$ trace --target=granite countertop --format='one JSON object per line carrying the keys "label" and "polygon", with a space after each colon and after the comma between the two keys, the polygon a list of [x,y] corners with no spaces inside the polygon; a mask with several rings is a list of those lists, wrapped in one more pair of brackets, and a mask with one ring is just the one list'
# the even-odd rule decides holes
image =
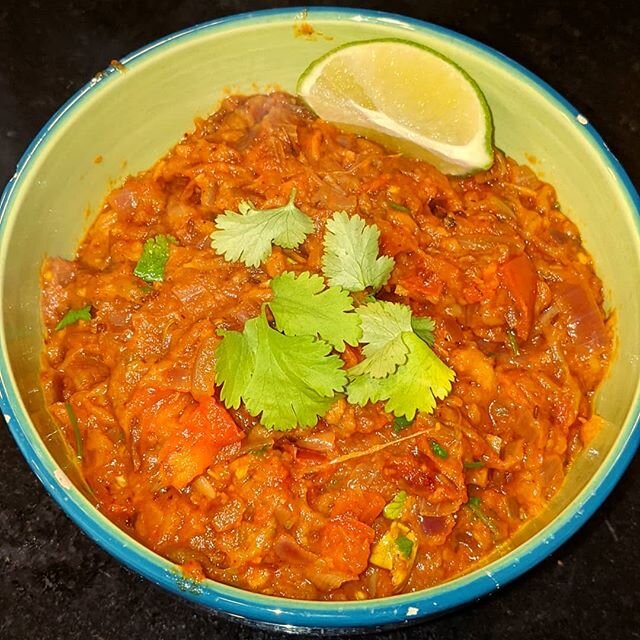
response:
{"label": "granite countertop", "polygon": [[[30,471],[6,428],[0,428],[0,639],[152,638],[267,638],[272,634],[250,629],[193,608],[123,568],[85,536],[62,513]],[[359,2],[362,7],[399,12],[449,27],[494,47],[531,69],[569,99],[595,126],[627,170],[637,187],[640,183],[640,13],[636,2],[589,1],[512,3],[507,0],[399,0],[395,2]],[[450,639],[519,638],[640,638],[640,591],[637,580],[640,563],[640,457],[636,458],[611,497],[582,530],[543,563],[511,585],[462,610],[402,631],[379,634],[380,638]],[[32,0],[3,0],[0,13],[0,186],[11,177],[17,160],[39,128],[65,99],[111,61],[167,33],[219,16],[272,6],[265,2],[233,0],[202,2],[195,0],[141,2],[112,0],[51,2]]]}

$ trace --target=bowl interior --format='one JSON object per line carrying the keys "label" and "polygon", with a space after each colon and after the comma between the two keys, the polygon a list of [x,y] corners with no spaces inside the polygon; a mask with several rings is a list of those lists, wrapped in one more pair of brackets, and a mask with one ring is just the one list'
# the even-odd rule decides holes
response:
{"label": "bowl interior", "polygon": [[[504,59],[445,31],[394,18],[338,11],[310,10],[307,19],[315,31],[303,36],[302,18],[293,11],[269,13],[206,25],[156,44],[125,59],[123,70],[109,69],[49,123],[49,132],[31,147],[28,160],[5,193],[3,228],[0,250],[0,273],[3,352],[2,376],[15,433],[21,447],[32,455],[32,464],[50,490],[63,491],[81,524],[126,562],[158,582],[171,566],[124,536],[92,509],[60,472],[59,466],[81,487],[74,468],[43,405],[38,376],[39,354],[42,346],[39,312],[39,268],[45,254],[70,257],[109,189],[127,176],[149,166],[192,128],[194,117],[211,113],[224,95],[236,92],[253,93],[277,87],[293,92],[298,76],[313,59],[344,42],[382,37],[404,37],[437,49],[466,69],[483,89],[494,114],[497,145],[521,163],[535,157],[534,170],[556,187],[563,210],[577,223],[606,288],[607,305],[616,312],[618,332],[617,356],[597,398],[597,411],[608,421],[596,442],[584,451],[547,513],[526,525],[510,544],[519,549],[494,565],[502,569],[534,552],[543,538],[555,535],[599,489],[628,442],[639,406],[638,383],[640,364],[640,297],[633,295],[640,277],[640,231],[636,209],[622,177],[582,120],[558,98],[543,92],[536,81]],[[420,616],[448,603],[438,597],[472,584],[477,572],[426,592]],[[216,605],[255,618],[255,611],[234,609],[226,600],[241,597],[231,588],[213,586]],[[349,603],[336,607],[322,625],[346,624],[341,613],[364,605]],[[417,614],[391,607],[386,622]],[[135,559],[114,551],[113,545],[129,546]],[[400,603],[417,602],[419,593],[392,599]],[[276,600],[252,595],[253,604]],[[321,604],[304,605],[306,610],[323,611]],[[364,613],[360,624],[372,624]],[[472,597],[473,588],[460,601]],[[153,571],[144,563],[156,563]]]}

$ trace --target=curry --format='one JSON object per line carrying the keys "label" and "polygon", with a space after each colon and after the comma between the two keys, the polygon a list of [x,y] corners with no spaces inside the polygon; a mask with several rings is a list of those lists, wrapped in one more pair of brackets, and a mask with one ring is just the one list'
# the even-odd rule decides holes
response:
{"label": "curry", "polygon": [[[63,432],[101,511],[142,544],[180,565],[191,577],[212,579],[265,594],[304,599],[345,600],[376,598],[432,586],[469,570],[543,509],[562,483],[574,458],[600,428],[591,403],[612,354],[612,325],[603,308],[602,286],[576,226],[562,213],[553,187],[496,149],[492,168],[470,177],[449,178],[425,162],[389,152],[376,143],[319,120],[291,95],[231,96],[149,170],[130,178],[110,193],[73,259],[47,258],[42,268],[42,311],[45,330],[42,382],[51,415]],[[221,380],[246,366],[238,355],[224,356],[221,345],[262,317],[262,331],[286,337],[278,324],[277,283],[326,283],[327,237],[338,213],[378,237],[379,265],[387,265],[383,284],[350,294],[344,317],[350,322],[361,306],[400,310],[431,325],[412,339],[430,352],[446,376],[427,410],[390,411],[393,395],[357,402],[337,384],[325,394],[304,426],[266,421],[267,404],[288,397],[282,383],[262,383],[263,406],[246,390],[232,401],[231,382]],[[298,242],[268,245],[266,258],[250,266],[215,249],[223,215],[249,208],[258,217],[289,204],[308,218]],[[367,348],[356,337],[325,345],[322,356],[345,379],[368,359]],[[391,349],[379,358],[378,366],[394,370]],[[265,238],[255,237],[235,253],[248,252]],[[321,342],[322,335],[300,339],[300,348]]]}

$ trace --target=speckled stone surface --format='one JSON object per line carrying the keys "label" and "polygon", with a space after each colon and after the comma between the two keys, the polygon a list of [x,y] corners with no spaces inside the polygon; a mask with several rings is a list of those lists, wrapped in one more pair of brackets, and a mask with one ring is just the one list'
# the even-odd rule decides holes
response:
{"label": "speckled stone surface", "polygon": [[[193,608],[124,569],[81,533],[49,498],[21,456],[4,425],[0,429],[0,639],[140,639],[147,638],[238,639],[274,637]],[[604,1],[511,3],[505,0],[400,0],[393,2],[360,2],[362,7],[399,12],[449,27],[502,51],[544,78],[586,115],[620,159],[636,185],[640,185],[640,7],[637,2]],[[429,640],[509,638],[627,639],[640,637],[640,461],[638,456],[607,502],[571,541],[524,577],[482,601],[441,618],[405,630],[380,634],[378,638]],[[3,0],[0,11],[0,185],[8,180],[23,149],[57,107],[108,62],[168,33],[205,20],[242,11],[290,4],[229,0],[208,3],[189,0],[62,2]]]}

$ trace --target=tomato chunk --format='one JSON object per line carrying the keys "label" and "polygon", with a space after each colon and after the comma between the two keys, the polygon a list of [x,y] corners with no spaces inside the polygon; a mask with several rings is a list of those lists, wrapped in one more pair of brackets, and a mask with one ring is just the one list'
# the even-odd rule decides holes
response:
{"label": "tomato chunk", "polygon": [[227,411],[213,398],[203,398],[193,409],[185,411],[179,422],[179,428],[164,443],[159,452],[158,457],[162,469],[161,473],[166,483],[178,489],[183,488],[210,465],[214,456],[222,447],[239,441],[244,437],[244,433],[235,423]]}
{"label": "tomato chunk", "polygon": [[518,338],[524,342],[528,339],[534,320],[534,310],[537,288],[537,273],[531,259],[523,253],[503,264],[499,270],[499,274],[514,303],[516,311],[516,318],[515,329]]}
{"label": "tomato chunk", "polygon": [[349,575],[357,576],[367,567],[370,551],[370,546],[374,539],[374,529],[350,516],[338,516],[327,523],[322,530],[321,541],[321,549],[323,557],[331,562],[335,569]]}

